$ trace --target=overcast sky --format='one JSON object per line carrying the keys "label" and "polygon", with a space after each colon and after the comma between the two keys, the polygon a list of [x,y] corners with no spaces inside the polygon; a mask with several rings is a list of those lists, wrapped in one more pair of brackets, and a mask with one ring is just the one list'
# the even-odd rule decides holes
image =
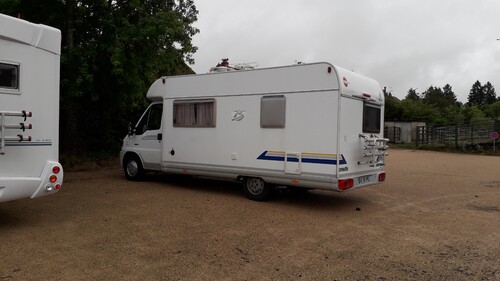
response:
{"label": "overcast sky", "polygon": [[496,40],[500,35],[500,0],[194,0],[199,13],[195,26],[201,30],[192,40],[199,49],[194,56],[195,64],[191,66],[196,73],[205,73],[223,58],[229,58],[231,64],[255,62],[260,67],[289,65],[299,61],[308,63],[324,61],[355,71],[378,80],[382,87],[386,86],[397,97],[404,98],[409,88],[416,88],[419,94],[430,86],[442,87],[447,83],[451,85],[459,101],[466,102],[472,84],[478,79],[482,84],[490,81],[500,95],[500,41]]}

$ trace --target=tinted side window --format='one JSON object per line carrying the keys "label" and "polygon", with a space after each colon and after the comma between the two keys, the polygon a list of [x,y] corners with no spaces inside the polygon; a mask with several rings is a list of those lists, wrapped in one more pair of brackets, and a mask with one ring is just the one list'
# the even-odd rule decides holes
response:
{"label": "tinted side window", "polygon": [[363,114],[363,132],[366,133],[380,133],[381,124],[381,110],[380,106],[364,103]]}
{"label": "tinted side window", "polygon": [[264,96],[261,100],[261,128],[285,128],[286,112],[286,98],[283,96]]}
{"label": "tinted side window", "polygon": [[0,63],[0,86],[1,88],[12,89],[19,89],[19,65],[10,64],[4,63]]}

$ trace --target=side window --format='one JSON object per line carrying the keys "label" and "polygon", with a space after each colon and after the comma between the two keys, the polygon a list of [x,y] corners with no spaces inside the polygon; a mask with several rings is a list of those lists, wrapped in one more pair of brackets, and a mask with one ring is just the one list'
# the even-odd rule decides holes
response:
{"label": "side window", "polygon": [[136,128],[135,134],[137,135],[141,135],[148,130],[157,130],[161,128],[162,110],[163,105],[161,104],[155,104],[148,108],[148,109],[143,115],[141,119],[137,125]]}
{"label": "side window", "polygon": [[19,65],[0,62],[0,88],[3,88],[11,90],[18,90],[19,88]]}
{"label": "side window", "polygon": [[363,133],[380,133],[381,125],[381,110],[380,106],[364,103],[363,108]]}
{"label": "side window", "polygon": [[266,96],[262,97],[261,102],[261,128],[285,128],[286,114],[286,100],[285,96]]}
{"label": "side window", "polygon": [[207,99],[205,100],[174,101],[173,116],[173,126],[176,127],[216,127],[216,122],[215,99]]}

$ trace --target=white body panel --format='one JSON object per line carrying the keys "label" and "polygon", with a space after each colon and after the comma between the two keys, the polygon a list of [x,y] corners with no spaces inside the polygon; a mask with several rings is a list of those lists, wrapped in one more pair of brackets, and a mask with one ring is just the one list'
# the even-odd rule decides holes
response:
{"label": "white body panel", "polygon": [[[162,134],[162,157],[161,170],[167,172],[219,177],[234,179],[245,177],[259,177],[272,184],[338,190],[337,181],[345,175],[354,179],[364,176],[363,181],[354,181],[354,188],[378,182],[378,175],[383,172],[383,163],[359,164],[366,158],[363,153],[365,140],[359,135],[363,133],[363,107],[365,102],[370,102],[383,113],[383,96],[379,85],[376,81],[326,63],[317,63],[265,69],[159,78],[150,88],[146,97],[155,102],[163,101]],[[215,104],[215,126],[202,128],[182,127],[174,126],[174,102],[204,99],[213,100]],[[261,128],[261,99],[270,96],[283,96],[286,101],[284,128]],[[138,150],[132,143],[136,135],[125,137],[121,155],[123,160],[125,153],[134,153]],[[382,129],[383,119],[381,115],[378,126]],[[382,138],[383,131],[379,130],[376,138]],[[139,154],[142,161],[149,161]],[[372,177],[367,182],[365,176]]]}
{"label": "white body panel", "polygon": [[[56,192],[55,185],[62,184],[63,176],[62,168],[58,162],[59,98],[59,72],[61,35],[59,30],[47,26],[34,24],[0,14],[0,63],[4,65],[18,65],[18,85],[14,87],[0,86],[0,112],[19,112],[24,110],[32,112],[32,117],[24,118],[16,116],[8,116],[0,117],[0,123],[7,124],[19,124],[20,122],[32,124],[32,129],[24,131],[17,129],[2,129],[4,140],[8,137],[20,134],[31,137],[31,141],[4,141],[0,156],[0,202],[8,201],[22,198],[37,197]],[[52,170],[54,166],[58,166],[60,170],[57,174],[57,182],[49,183],[49,177],[54,174]],[[52,190],[46,191],[48,185],[52,186]]]}

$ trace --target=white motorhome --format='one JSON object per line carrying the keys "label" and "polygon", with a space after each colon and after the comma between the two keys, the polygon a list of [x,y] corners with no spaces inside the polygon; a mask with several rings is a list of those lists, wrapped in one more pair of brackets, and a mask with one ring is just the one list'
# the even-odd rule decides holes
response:
{"label": "white motorhome", "polygon": [[342,191],[378,183],[385,181],[384,162],[388,140],[383,138],[383,127],[384,97],[380,85],[374,80],[328,63],[314,63],[268,68],[158,78],[149,89],[146,97],[152,102],[128,136],[124,137],[120,160],[126,176],[129,180],[138,180],[148,171],[154,171],[231,179],[243,181],[245,193],[252,200],[265,200],[273,186],[291,186]]}
{"label": "white motorhome", "polygon": [[58,160],[59,100],[59,80],[61,31],[48,26],[37,24],[0,14],[0,202],[9,201],[24,198],[34,198],[55,193],[61,187],[63,179],[63,170]]}

